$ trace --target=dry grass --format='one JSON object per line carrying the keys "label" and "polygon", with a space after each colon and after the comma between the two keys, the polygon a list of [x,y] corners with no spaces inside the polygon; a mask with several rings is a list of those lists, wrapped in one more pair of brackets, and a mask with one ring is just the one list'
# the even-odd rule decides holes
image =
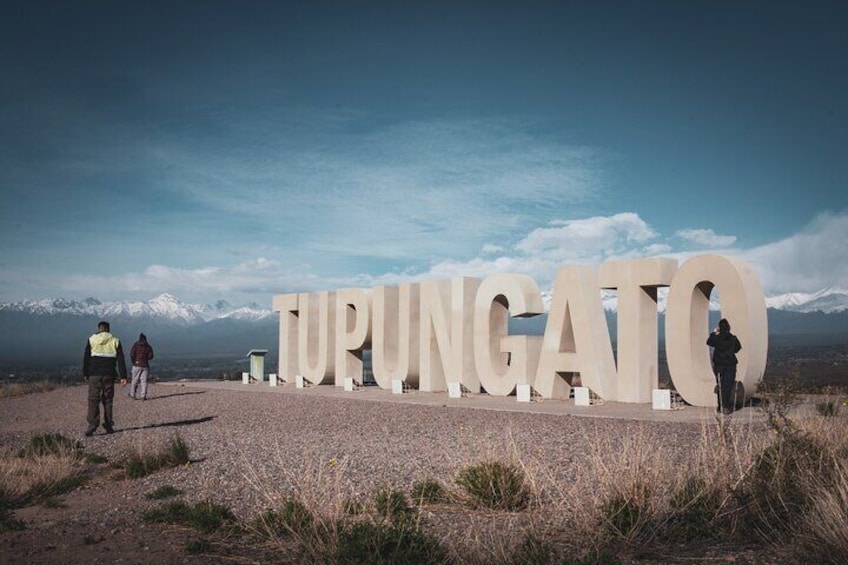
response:
{"label": "dry grass", "polygon": [[47,392],[57,389],[58,385],[48,380],[41,381],[14,383],[5,383],[0,386],[0,399],[5,398],[12,397],[41,392]]}
{"label": "dry grass", "polygon": [[59,495],[81,484],[85,477],[85,463],[80,459],[77,449],[67,448],[57,452],[40,455],[33,454],[23,457],[10,453],[0,455],[0,489],[11,507],[15,507],[30,503],[43,501],[51,497]]}

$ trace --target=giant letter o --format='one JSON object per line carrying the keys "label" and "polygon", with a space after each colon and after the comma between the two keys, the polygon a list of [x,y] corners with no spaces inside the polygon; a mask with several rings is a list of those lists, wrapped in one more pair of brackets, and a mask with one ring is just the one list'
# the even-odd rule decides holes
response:
{"label": "giant letter o", "polygon": [[765,370],[768,345],[768,328],[765,298],[757,275],[746,263],[734,258],[716,255],[700,255],[690,259],[681,266],[674,276],[669,290],[666,313],[666,347],[669,370],[676,389],[685,401],[696,406],[716,406],[716,397],[713,391],[715,382],[706,341],[709,334],[709,297],[714,286],[719,288],[722,315],[730,322],[733,332],[740,340],[743,348],[738,355],[737,380],[743,382],[746,400],[752,395]]}

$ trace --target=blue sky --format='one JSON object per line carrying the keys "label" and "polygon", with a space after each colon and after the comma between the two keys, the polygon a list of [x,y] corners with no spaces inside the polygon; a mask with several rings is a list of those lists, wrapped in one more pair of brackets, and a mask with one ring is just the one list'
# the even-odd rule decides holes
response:
{"label": "blue sky", "polygon": [[48,298],[145,299],[167,291],[186,301],[269,302],[273,294],[506,271],[529,273],[545,288],[558,265],[647,256],[687,257],[694,253],[719,252],[741,257],[755,265],[769,294],[848,285],[848,6],[840,2],[421,2],[413,6],[397,2],[11,2],[5,2],[0,28],[0,191],[0,301]]}

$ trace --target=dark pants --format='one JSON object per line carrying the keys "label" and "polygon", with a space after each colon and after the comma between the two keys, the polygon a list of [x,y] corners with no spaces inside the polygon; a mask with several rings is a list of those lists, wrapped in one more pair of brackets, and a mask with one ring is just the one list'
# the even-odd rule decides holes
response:
{"label": "dark pants", "polygon": [[719,408],[724,412],[730,412],[734,410],[735,406],[735,399],[733,398],[735,390],[736,370],[736,365],[729,365],[727,366],[716,366],[715,371],[718,383],[718,396]]}
{"label": "dark pants", "polygon": [[89,389],[88,394],[88,412],[87,419],[89,428],[96,429],[99,425],[99,406],[102,401],[104,415],[103,420],[103,424],[105,428],[109,429],[113,428],[113,415],[114,379],[109,376],[90,376],[88,380]]}

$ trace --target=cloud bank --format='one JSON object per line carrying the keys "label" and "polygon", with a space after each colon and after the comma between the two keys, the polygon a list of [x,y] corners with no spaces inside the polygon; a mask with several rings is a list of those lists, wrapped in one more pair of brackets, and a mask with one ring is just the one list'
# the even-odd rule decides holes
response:
{"label": "cloud bank", "polygon": [[[142,271],[105,277],[70,276],[60,284],[65,292],[75,295],[93,288],[108,288],[118,296],[149,296],[166,290],[180,296],[205,298],[234,297],[269,304],[272,294],[302,291],[329,290],[351,286],[368,287],[434,278],[448,278],[459,275],[481,277],[500,272],[524,273],[533,277],[543,289],[549,287],[559,266],[566,264],[595,264],[610,260],[659,256],[674,257],[682,261],[696,253],[724,253],[736,256],[750,263],[758,272],[767,294],[795,291],[810,292],[831,286],[846,285],[848,277],[848,213],[828,213],[820,215],[801,232],[789,238],[750,249],[733,249],[725,246],[736,240],[731,236],[718,236],[707,229],[680,230],[666,239],[636,213],[628,212],[606,216],[552,221],[549,226],[532,229],[510,247],[489,243],[482,246],[479,256],[466,260],[444,260],[433,263],[427,270],[320,276],[306,267],[288,268],[277,260],[257,258],[227,267],[217,266],[195,269],[152,265]],[[674,247],[671,243],[681,239],[705,245],[710,242],[717,244],[715,249],[705,248],[694,252]]]}

